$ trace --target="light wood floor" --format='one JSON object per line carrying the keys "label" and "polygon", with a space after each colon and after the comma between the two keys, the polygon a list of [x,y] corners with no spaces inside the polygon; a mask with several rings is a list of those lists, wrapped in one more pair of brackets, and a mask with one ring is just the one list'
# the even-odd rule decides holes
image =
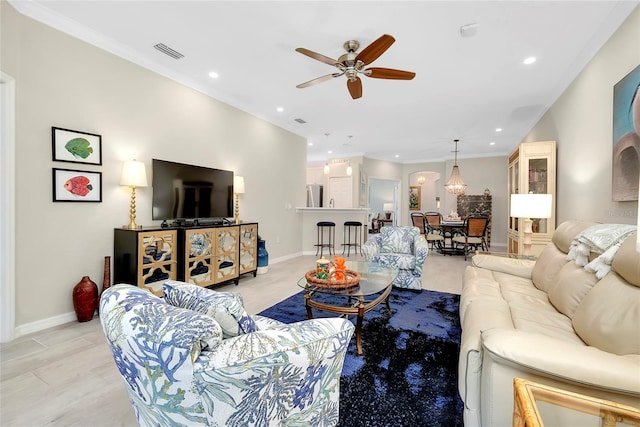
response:
{"label": "light wood floor", "polygon": [[[23,426],[133,426],[137,424],[121,379],[105,340],[97,315],[92,321],[83,323],[74,322],[22,337],[0,346],[0,425],[4,427]],[[301,256],[286,262],[270,265],[267,273],[253,278],[250,274],[242,277],[238,286],[226,285],[215,289],[241,292],[247,311],[253,315],[299,291],[296,282],[307,271],[315,266],[315,256]],[[463,270],[470,262],[458,256],[443,256],[431,250],[423,270],[423,288],[460,294]]]}

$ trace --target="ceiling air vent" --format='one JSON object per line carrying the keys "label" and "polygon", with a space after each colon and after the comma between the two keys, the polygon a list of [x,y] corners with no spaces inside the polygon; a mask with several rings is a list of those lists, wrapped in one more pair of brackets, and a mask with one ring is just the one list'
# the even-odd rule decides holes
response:
{"label": "ceiling air vent", "polygon": [[179,59],[184,57],[184,55],[165,45],[161,43],[157,43],[159,44],[154,45],[154,48],[167,55],[175,59]]}
{"label": "ceiling air vent", "polygon": [[306,121],[300,118],[296,118],[296,119],[293,120],[297,122],[299,123],[302,124],[308,123]]}

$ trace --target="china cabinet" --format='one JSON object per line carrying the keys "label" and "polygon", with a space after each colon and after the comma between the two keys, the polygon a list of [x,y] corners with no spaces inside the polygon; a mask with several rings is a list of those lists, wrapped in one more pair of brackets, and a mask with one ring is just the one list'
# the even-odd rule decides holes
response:
{"label": "china cabinet", "polygon": [[[552,194],[552,209],[550,218],[532,218],[531,255],[537,256],[551,240],[552,233],[555,229],[556,183],[556,141],[551,141],[521,143],[509,156],[508,177],[508,186],[509,200],[511,194]],[[512,218],[509,205],[508,228],[508,252],[512,254],[524,254],[524,218]]]}

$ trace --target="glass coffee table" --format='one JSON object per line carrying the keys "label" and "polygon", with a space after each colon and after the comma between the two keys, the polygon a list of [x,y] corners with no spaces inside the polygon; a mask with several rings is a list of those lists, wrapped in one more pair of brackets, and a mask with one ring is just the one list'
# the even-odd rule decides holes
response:
{"label": "glass coffee table", "polygon": [[[356,271],[360,274],[360,280],[358,285],[347,288],[337,288],[322,286],[308,282],[305,276],[298,281],[298,285],[305,290],[305,305],[309,319],[313,318],[312,307],[344,316],[357,315],[355,334],[358,355],[362,355],[361,332],[364,314],[377,306],[384,301],[388,310],[390,310],[389,297],[392,287],[392,283],[398,273],[398,269],[390,266],[360,261],[346,261],[346,269]],[[338,300],[344,301],[344,304],[330,304],[317,299],[324,294],[344,296]]]}

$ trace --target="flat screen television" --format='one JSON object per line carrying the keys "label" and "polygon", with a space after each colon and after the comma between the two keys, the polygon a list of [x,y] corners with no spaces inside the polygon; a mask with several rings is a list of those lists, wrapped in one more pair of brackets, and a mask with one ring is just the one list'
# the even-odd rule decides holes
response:
{"label": "flat screen television", "polygon": [[233,172],[229,171],[186,164],[156,159],[152,159],[152,219],[161,220],[215,219],[233,217]]}

